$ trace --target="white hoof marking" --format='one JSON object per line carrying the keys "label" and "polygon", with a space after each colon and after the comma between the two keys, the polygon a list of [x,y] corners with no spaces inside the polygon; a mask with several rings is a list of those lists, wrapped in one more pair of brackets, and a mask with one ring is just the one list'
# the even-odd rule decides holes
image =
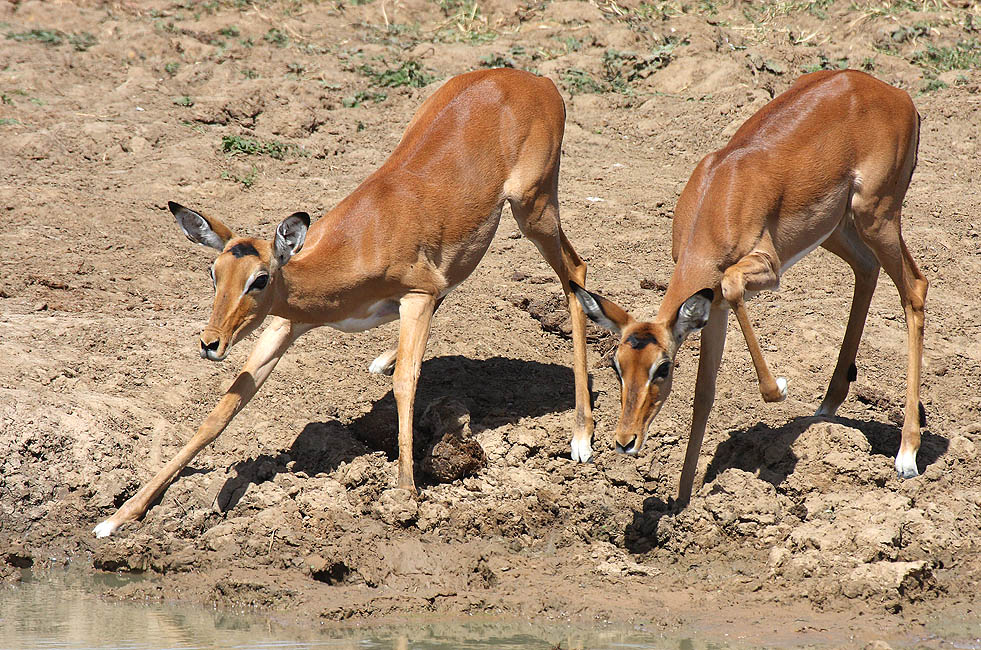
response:
{"label": "white hoof marking", "polygon": [[394,369],[397,355],[397,349],[392,349],[380,355],[372,361],[369,367],[369,372],[376,374],[391,375]]}
{"label": "white hoof marking", "polygon": [[571,456],[574,461],[585,463],[589,461],[592,455],[591,444],[589,438],[580,439],[578,440],[574,438],[571,442]]}
{"label": "white hoof marking", "polygon": [[96,526],[93,530],[93,532],[97,538],[104,538],[109,536],[117,529],[118,525],[108,520],[106,520]]}
{"label": "white hoof marking", "polygon": [[906,479],[913,478],[919,475],[916,464],[916,458],[914,453],[908,451],[900,450],[895,460],[895,468],[900,478]]}
{"label": "white hoof marking", "polygon": [[786,378],[781,376],[776,378],[776,383],[781,395],[779,402],[786,399],[788,395],[788,382]]}

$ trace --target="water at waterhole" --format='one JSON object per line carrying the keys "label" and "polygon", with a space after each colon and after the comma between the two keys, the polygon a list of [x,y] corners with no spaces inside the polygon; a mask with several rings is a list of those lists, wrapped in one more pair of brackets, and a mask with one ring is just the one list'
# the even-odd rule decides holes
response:
{"label": "water at waterhole", "polygon": [[[863,643],[802,638],[761,645],[720,638],[716,629],[700,638],[698,630],[687,629],[674,632],[636,627],[598,625],[592,629],[587,626],[495,620],[435,622],[345,626],[312,622],[308,627],[285,622],[270,614],[248,610],[227,611],[192,604],[117,600],[100,596],[103,590],[133,579],[110,574],[93,576],[51,571],[38,576],[27,573],[21,583],[0,585],[0,650],[179,650],[190,649],[283,650],[571,650],[733,650],[751,648],[818,648],[865,647]],[[891,648],[944,648],[981,650],[981,620],[946,623],[943,629],[890,641]]]}

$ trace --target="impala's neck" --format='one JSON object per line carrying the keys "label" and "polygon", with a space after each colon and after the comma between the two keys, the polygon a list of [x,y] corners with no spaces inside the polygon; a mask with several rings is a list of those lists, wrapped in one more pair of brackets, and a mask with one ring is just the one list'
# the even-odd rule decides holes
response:
{"label": "impala's neck", "polygon": [[[679,258],[654,322],[673,332],[677,319],[679,310],[684,302],[703,289],[709,288],[718,293],[722,275],[714,261],[701,256],[688,255],[683,251]],[[675,347],[671,352],[672,357],[680,345],[672,336],[671,340],[676,343]]]}
{"label": "impala's neck", "polygon": [[363,310],[386,298],[391,289],[385,275],[390,265],[378,243],[369,239],[370,229],[364,228],[364,223],[375,219],[364,204],[348,197],[311,227],[303,249],[280,270],[270,314],[298,322],[322,324],[333,323],[357,316]]}

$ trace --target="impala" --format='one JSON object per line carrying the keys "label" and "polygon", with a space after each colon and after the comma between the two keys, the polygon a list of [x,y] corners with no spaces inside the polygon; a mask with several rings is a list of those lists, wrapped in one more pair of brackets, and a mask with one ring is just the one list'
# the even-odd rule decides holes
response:
{"label": "impala", "polygon": [[564,104],[552,81],[525,72],[502,69],[469,73],[451,79],[421,105],[393,153],[382,166],[312,227],[307,213],[293,213],[278,226],[272,241],[238,236],[218,220],[172,202],[168,206],[189,240],[221,251],[212,267],[215,296],[211,317],[200,338],[200,356],[219,362],[231,347],[272,316],[235,381],[197,431],[176,456],[115,513],[93,530],[97,537],[109,536],[121,523],[140,519],[152,502],[203,447],[212,442],[258,391],[288,347],[301,335],[322,324],[347,332],[363,331],[399,318],[398,346],[375,359],[369,370],[394,375],[393,388],[398,414],[398,487],[414,491],[412,444],[413,401],[433,314],[446,295],[468,277],[488,248],[498,226],[503,205],[507,201],[523,234],[532,241],[559,277],[572,313],[576,415],[572,445],[575,458],[588,460],[593,423],[587,383],[585,317],[571,293],[571,283],[584,284],[586,268],[560,227],[557,189],[565,115]]}
{"label": "impala", "polygon": [[672,253],[676,266],[654,322],[639,322],[615,304],[576,285],[572,286],[588,317],[621,336],[613,361],[621,384],[621,414],[614,437],[618,452],[638,454],[649,426],[670,393],[675,355],[688,335],[702,329],[690,436],[679,486],[678,504],[689,502],[706,423],[715,397],[717,375],[725,343],[728,310],[733,309],[752,358],[764,402],[780,401],[787,397],[787,379],[771,375],[750,322],[744,302],[758,291],[777,288],[781,274],[820,245],[849,263],[855,275],[854,295],[844,337],[827,393],[816,415],[833,417],[856,376],[855,357],[881,266],[898,287],[908,329],[907,390],[902,438],[894,466],[902,479],[916,476],[922,409],[919,399],[925,297],[928,285],[909,252],[900,232],[901,207],[916,163],[920,119],[908,94],[857,71],[822,71],[806,75],[744,123],[724,148],[704,157],[697,166],[679,198],[673,221]]}

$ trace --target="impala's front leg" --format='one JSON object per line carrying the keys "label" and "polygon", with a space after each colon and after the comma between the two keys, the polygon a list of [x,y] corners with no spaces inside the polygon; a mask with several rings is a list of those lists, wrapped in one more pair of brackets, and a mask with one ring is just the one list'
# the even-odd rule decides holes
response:
{"label": "impala's front leg", "polygon": [[721,284],[724,297],[734,311],[743,334],[758,376],[761,393],[765,402],[778,402],[787,398],[787,380],[783,377],[774,378],[764,359],[757,339],[751,325],[745,305],[744,299],[746,291],[758,291],[777,287],[779,280],[771,256],[755,250],[725,270]]}
{"label": "impala's front leg", "polygon": [[112,516],[95,527],[94,532],[98,538],[109,536],[124,522],[140,520],[150,505],[203,448],[215,440],[237,413],[246,405],[259,389],[290,345],[303,333],[312,329],[313,325],[299,324],[277,317],[263,332],[241,371],[231,386],[195,434],[184,446],[172,460],[168,463]]}
{"label": "impala's front leg", "polygon": [[692,424],[682,472],[679,483],[678,503],[683,506],[689,503],[693,488],[695,475],[708,418],[712,408],[716,392],[716,382],[725,344],[728,321],[728,312],[722,305],[711,310],[708,322],[701,332],[698,370],[694,394]]}
{"label": "impala's front leg", "polygon": [[393,390],[397,405],[399,454],[398,467],[398,487],[415,492],[413,473],[413,412],[416,387],[435,309],[436,299],[432,295],[421,293],[408,293],[400,300],[400,323],[399,342],[393,384]]}
{"label": "impala's front leg", "polygon": [[[389,376],[393,375],[396,363],[398,351],[397,346],[387,350],[373,360],[369,366],[369,373],[387,375]],[[436,300],[433,312],[433,316],[439,308],[445,297]]]}

